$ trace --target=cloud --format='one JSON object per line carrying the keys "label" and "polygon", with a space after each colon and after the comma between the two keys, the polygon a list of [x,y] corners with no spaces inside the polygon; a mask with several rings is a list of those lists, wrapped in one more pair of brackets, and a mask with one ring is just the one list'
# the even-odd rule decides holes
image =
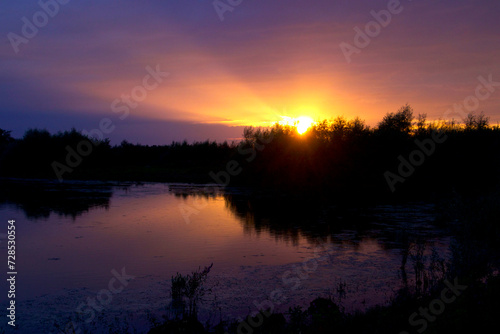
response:
{"label": "cloud", "polygon": [[[0,47],[0,84],[1,112],[15,111],[54,118],[54,124],[68,124],[57,120],[61,117],[78,117],[84,113],[97,118],[109,115],[111,102],[141,82],[147,66],[159,65],[171,74],[159,88],[149,94],[133,115],[145,120],[211,124],[219,122],[234,125],[260,124],[279,120],[279,115],[298,116],[305,114],[318,118],[359,115],[373,124],[386,112],[393,111],[406,102],[412,103],[415,109],[439,117],[445,107],[461,100],[474,89],[477,76],[491,74],[500,79],[499,8],[498,1],[437,1],[402,2],[404,9],[361,53],[353,56],[353,63],[347,64],[338,44],[342,42],[353,43],[355,26],[362,27],[373,18],[369,11],[387,8],[387,1],[291,1],[245,1],[220,22],[210,2],[194,0],[180,1],[70,1],[27,45],[21,45],[20,53],[15,55],[6,37]],[[2,4],[0,35],[21,31],[23,15],[29,18],[40,8],[35,2],[18,1]],[[499,98],[494,96],[481,106],[495,121],[500,121]]]}

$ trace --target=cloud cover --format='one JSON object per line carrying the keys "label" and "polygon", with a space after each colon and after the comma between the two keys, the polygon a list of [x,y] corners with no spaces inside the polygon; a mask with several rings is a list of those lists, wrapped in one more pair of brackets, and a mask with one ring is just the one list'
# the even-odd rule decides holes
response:
{"label": "cloud cover", "polygon": [[[492,0],[401,1],[402,13],[393,16],[389,24],[348,63],[338,44],[344,42],[354,44],[355,26],[363,29],[373,18],[370,12],[386,9],[389,1],[263,0],[244,0],[220,21],[211,0],[121,1],[101,0],[87,1],[69,0],[27,44],[20,44],[17,54],[7,36],[11,31],[22,36],[23,16],[30,20],[41,8],[37,1],[20,0],[1,3],[0,32],[4,42],[0,44],[0,127],[13,131],[19,137],[28,127],[45,127],[52,131],[98,127],[100,118],[109,117],[116,121],[117,129],[110,137],[116,143],[130,135],[142,143],[157,144],[184,139],[193,140],[234,138],[241,135],[241,126],[270,124],[284,116],[306,115],[315,118],[331,118],[342,114],[348,117],[360,116],[373,125],[385,114],[408,102],[420,113],[428,113],[430,118],[441,118],[446,110],[474,92],[478,76],[489,76],[500,82],[500,20],[500,2]],[[111,103],[141,83],[148,67],[158,65],[170,76],[131,111],[131,118],[122,123],[111,109]],[[500,121],[500,91],[481,103],[478,111],[484,110],[494,122]]]}

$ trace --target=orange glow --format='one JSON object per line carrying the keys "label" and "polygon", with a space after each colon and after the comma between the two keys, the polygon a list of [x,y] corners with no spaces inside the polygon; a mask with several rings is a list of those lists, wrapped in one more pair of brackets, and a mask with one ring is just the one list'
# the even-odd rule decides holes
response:
{"label": "orange glow", "polygon": [[294,126],[297,130],[297,132],[301,135],[303,134],[315,123],[313,119],[307,116],[301,116],[297,118],[293,118],[284,116],[281,116],[283,120],[279,122],[277,122],[281,125],[285,125]]}

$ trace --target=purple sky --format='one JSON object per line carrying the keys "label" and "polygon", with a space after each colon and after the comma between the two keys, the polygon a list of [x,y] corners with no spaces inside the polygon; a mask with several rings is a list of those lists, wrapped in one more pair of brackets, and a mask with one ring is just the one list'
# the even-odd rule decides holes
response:
{"label": "purple sky", "polygon": [[[390,1],[360,0],[245,0],[224,13],[222,22],[211,0],[153,0],[149,1],[71,0],[64,4],[51,0],[40,2],[59,6],[52,16],[44,13],[38,1],[17,0],[0,3],[0,33],[4,41],[0,45],[0,128],[13,131],[14,137],[21,137],[29,127],[45,128],[53,132],[70,129],[87,130],[98,128],[102,118],[109,118],[115,127],[107,136],[116,144],[125,139],[146,144],[160,144],[184,140],[229,140],[240,137],[244,125],[269,125],[286,117],[309,116],[316,120],[344,115],[348,118],[359,116],[374,126],[386,112],[392,112],[409,102],[417,113],[427,113],[430,119],[451,118],[460,119],[460,112],[446,112],[456,104],[458,109],[484,111],[494,124],[500,121],[500,84],[477,89],[480,77],[500,83],[500,1],[496,0],[418,0]],[[385,27],[373,25],[369,45],[355,44],[356,26],[362,30],[374,19],[371,12],[387,11],[388,6],[395,9]],[[340,46],[348,44],[357,49],[348,62]],[[145,78],[156,67],[169,75]],[[38,23],[36,36],[26,26]]]}

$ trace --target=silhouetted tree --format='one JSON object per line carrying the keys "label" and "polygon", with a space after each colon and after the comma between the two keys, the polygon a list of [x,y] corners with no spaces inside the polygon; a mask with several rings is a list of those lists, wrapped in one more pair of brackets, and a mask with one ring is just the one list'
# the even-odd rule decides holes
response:
{"label": "silhouetted tree", "polygon": [[473,114],[475,113],[469,113],[466,117],[464,121],[466,130],[483,130],[489,127],[489,117],[485,116],[483,112],[482,112],[478,115]]}
{"label": "silhouetted tree", "polygon": [[5,145],[13,141],[13,139],[11,136],[11,131],[7,131],[7,130],[0,129],[0,147],[3,145]]}
{"label": "silhouetted tree", "polygon": [[[299,194],[310,192],[335,192],[338,196],[362,194],[388,193],[389,189],[383,176],[386,171],[408,175],[400,185],[398,195],[407,190],[413,194],[454,188],[465,192],[471,190],[479,191],[500,184],[500,156],[494,153],[500,149],[500,127],[489,127],[489,119],[484,114],[468,116],[464,124],[443,120],[428,123],[424,113],[414,120],[413,109],[407,104],[394,113],[388,113],[376,128],[369,128],[361,118],[347,119],[343,116],[318,122],[301,136],[293,126],[276,124],[268,128],[245,127],[242,141],[236,145],[211,141],[189,143],[185,141],[162,146],[134,144],[124,141],[119,145],[111,147],[108,139],[93,143],[92,152],[76,163],[75,155],[81,142],[91,140],[74,129],[52,135],[47,130],[29,129],[20,140],[11,140],[9,132],[2,129],[0,142],[9,142],[0,155],[0,176],[40,178],[52,178],[56,176],[51,166],[54,161],[73,165],[64,178],[114,180],[190,182],[200,183],[227,182],[231,185],[248,185],[283,190]],[[436,130],[447,138],[445,143],[431,143]],[[421,150],[425,155],[421,165],[415,154],[415,150]],[[409,163],[420,165],[410,167]]]}
{"label": "silhouetted tree", "polygon": [[426,129],[426,126],[427,114],[419,114],[417,118],[416,124],[416,134],[419,135],[424,134]]}
{"label": "silhouetted tree", "polygon": [[402,107],[395,113],[388,113],[384,116],[383,120],[379,123],[378,128],[379,131],[388,132],[396,132],[408,134],[411,132],[413,119],[414,121],[413,109],[408,103]]}

